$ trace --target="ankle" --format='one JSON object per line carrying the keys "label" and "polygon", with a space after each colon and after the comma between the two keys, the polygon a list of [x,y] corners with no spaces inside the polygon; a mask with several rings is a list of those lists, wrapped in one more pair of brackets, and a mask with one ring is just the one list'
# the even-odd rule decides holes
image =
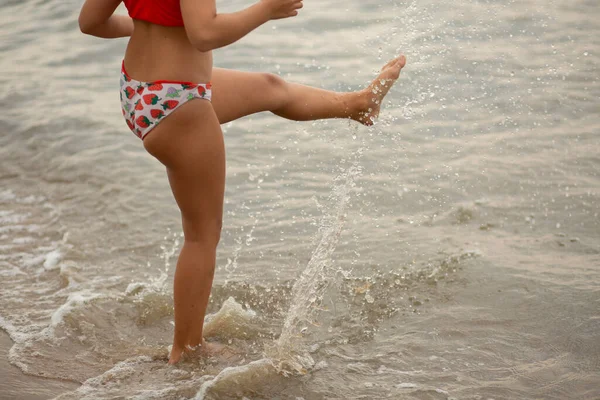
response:
{"label": "ankle", "polygon": [[345,105],[346,111],[346,116],[351,118],[359,113],[364,112],[368,108],[369,104],[368,94],[365,89],[358,91],[354,92],[346,93],[343,99]]}
{"label": "ankle", "polygon": [[357,101],[356,99],[357,105],[357,111],[363,112],[367,112],[369,108],[373,106],[372,97],[372,93],[370,87],[368,87],[358,92]]}

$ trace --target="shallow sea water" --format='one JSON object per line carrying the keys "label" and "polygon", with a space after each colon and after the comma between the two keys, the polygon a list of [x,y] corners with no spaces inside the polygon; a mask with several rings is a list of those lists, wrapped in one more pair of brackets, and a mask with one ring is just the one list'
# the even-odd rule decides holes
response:
{"label": "shallow sea water", "polygon": [[[224,125],[228,165],[224,226],[206,334],[229,345],[240,354],[235,358],[188,361],[174,368],[165,364],[172,333],[172,275],[182,238],[178,212],[161,165],[146,154],[138,139],[128,131],[119,111],[118,81],[125,40],[106,41],[81,35],[76,24],[80,0],[5,0],[0,3],[0,108],[0,326],[13,339],[5,359],[28,375],[6,374],[1,398],[116,399],[600,399],[600,26],[598,1],[389,1],[306,2],[299,18],[271,22],[233,46],[215,52],[215,64],[220,67],[277,73],[288,80],[339,91],[355,90],[367,84],[386,61],[402,51],[409,58],[400,80],[389,94],[378,123],[370,129],[342,120],[294,123],[264,112]],[[28,376],[52,378],[34,394],[26,389]],[[234,11],[249,2],[217,3],[222,11]]]}

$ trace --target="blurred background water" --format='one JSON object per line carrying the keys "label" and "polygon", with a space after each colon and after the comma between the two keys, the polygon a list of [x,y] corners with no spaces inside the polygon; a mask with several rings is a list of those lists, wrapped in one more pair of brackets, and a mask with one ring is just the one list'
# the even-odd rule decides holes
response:
{"label": "blurred background water", "polygon": [[[402,52],[409,58],[400,80],[387,97],[379,122],[371,129],[341,120],[296,123],[265,113],[223,125],[228,158],[225,218],[206,334],[232,346],[244,356],[233,361],[203,360],[167,367],[166,357],[172,334],[172,275],[182,238],[178,212],[162,168],[127,129],[119,111],[118,78],[126,40],[109,41],[83,36],[77,27],[80,0],[3,0],[0,4],[0,249],[0,327],[4,330],[1,398],[274,399],[600,399],[600,74],[600,4],[594,0],[456,1],[306,1],[300,17],[268,23],[241,41],[214,54],[218,67],[275,73],[292,81],[340,91],[364,88],[387,60]],[[234,11],[251,3],[237,0],[217,3],[221,12]]]}

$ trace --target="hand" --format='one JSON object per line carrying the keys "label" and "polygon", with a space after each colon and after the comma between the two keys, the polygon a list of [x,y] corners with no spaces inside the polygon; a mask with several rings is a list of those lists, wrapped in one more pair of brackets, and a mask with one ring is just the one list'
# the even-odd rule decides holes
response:
{"label": "hand", "polygon": [[302,0],[260,0],[266,7],[268,11],[269,19],[273,20],[291,17],[298,15],[298,9],[302,8],[303,6]]}

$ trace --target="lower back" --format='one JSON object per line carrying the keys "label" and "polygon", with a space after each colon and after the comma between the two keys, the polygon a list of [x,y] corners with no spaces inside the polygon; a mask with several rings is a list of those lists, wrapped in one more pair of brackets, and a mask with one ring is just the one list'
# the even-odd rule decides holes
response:
{"label": "lower back", "polygon": [[125,64],[128,74],[133,78],[140,81],[149,82],[160,80],[168,80],[205,83],[210,81],[212,68],[212,52],[202,53],[192,46],[183,27],[166,27],[134,19],[134,32],[130,39],[125,56]]}

